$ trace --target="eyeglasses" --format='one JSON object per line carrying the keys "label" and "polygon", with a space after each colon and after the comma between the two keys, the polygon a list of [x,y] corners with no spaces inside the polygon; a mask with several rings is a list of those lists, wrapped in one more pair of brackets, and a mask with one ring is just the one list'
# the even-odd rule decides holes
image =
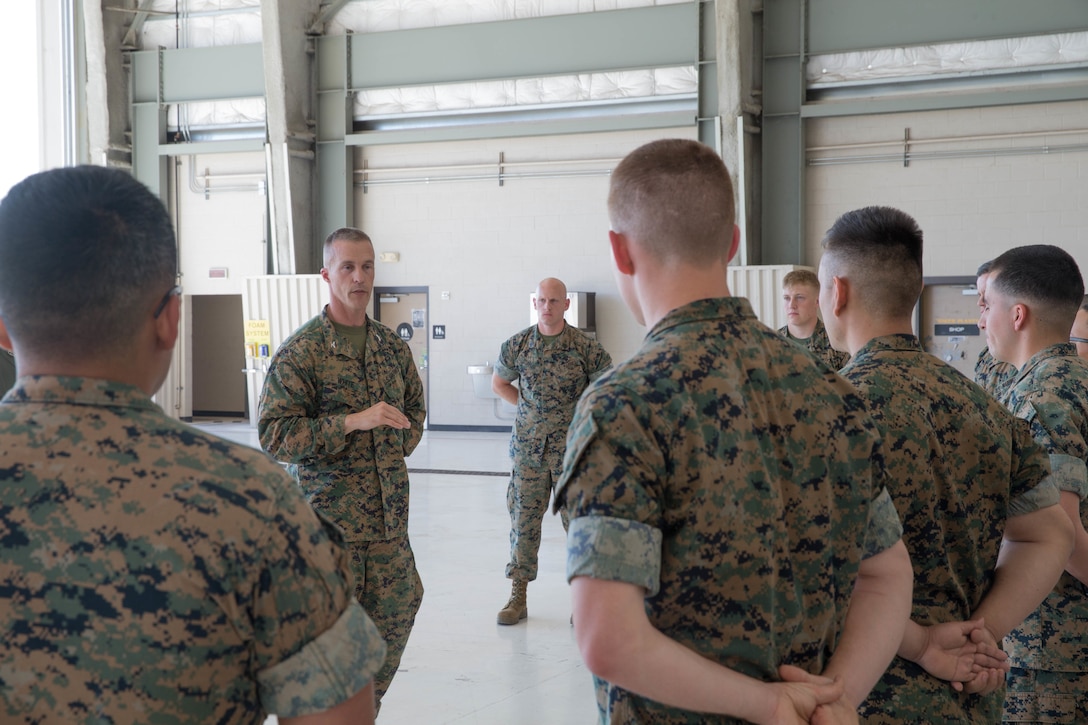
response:
{"label": "eyeglasses", "polygon": [[1073,343],[1081,343],[1088,344],[1088,338],[1070,336],[1069,341]]}
{"label": "eyeglasses", "polygon": [[179,284],[167,291],[158,305],[154,313],[154,318],[158,318],[160,316],[171,297],[181,295],[182,293],[182,288]]}

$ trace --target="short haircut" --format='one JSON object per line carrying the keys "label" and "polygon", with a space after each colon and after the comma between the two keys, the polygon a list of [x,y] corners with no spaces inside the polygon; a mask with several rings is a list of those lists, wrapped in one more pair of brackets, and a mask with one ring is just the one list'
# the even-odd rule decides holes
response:
{"label": "short haircut", "polygon": [[0,314],[16,343],[41,355],[67,358],[126,348],[157,305],[177,282],[177,252],[174,231],[166,208],[158,197],[124,170],[95,166],[77,166],[34,174],[13,187],[0,205]]}
{"label": "short haircut", "polygon": [[613,231],[629,236],[656,259],[674,259],[687,264],[705,264],[728,257],[733,238],[735,211],[733,184],[724,162],[710,147],[692,140],[666,139],[645,144],[627,155],[611,174],[608,210]]}
{"label": "short haircut", "polygon": [[976,278],[988,273],[991,271],[993,260],[988,260],[979,265],[976,274]]}
{"label": "short haircut", "polygon": [[365,242],[369,243],[373,246],[372,240],[366,233],[359,229],[351,227],[342,227],[331,232],[326,238],[323,244],[323,264],[327,265],[329,259],[331,247],[334,243],[339,241],[358,242]]}
{"label": "short haircut", "polygon": [[816,273],[810,270],[804,269],[797,269],[789,272],[782,278],[782,287],[785,289],[797,286],[810,286],[818,291],[820,287],[819,279]]}
{"label": "short haircut", "polygon": [[832,275],[846,278],[859,293],[862,303],[880,317],[900,317],[911,313],[922,290],[923,233],[914,219],[903,211],[891,207],[871,206],[843,214],[833,225],[822,242],[827,268]]}
{"label": "short haircut", "polygon": [[1084,298],[1084,283],[1078,266],[1072,256],[1058,246],[1038,244],[1018,247],[1008,250],[994,260],[990,276],[989,289],[994,290],[1016,302],[1027,304],[1042,324],[1052,330],[1069,329]]}

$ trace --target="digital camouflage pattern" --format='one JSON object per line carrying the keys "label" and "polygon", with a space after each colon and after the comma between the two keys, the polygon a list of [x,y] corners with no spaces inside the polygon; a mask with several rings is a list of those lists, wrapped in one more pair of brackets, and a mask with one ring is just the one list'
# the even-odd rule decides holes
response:
{"label": "digital camouflage pattern", "polygon": [[850,359],[849,353],[836,350],[831,346],[824,323],[817,317],[816,325],[812,334],[807,338],[797,338],[791,335],[787,326],[780,327],[778,332],[790,340],[799,345],[827,364],[835,370],[840,370]]}
{"label": "digital camouflage pattern", "polygon": [[[387,689],[400,660],[424,592],[408,540],[409,481],[405,459],[420,441],[425,413],[423,386],[408,346],[392,330],[368,317],[366,327],[366,348],[364,356],[334,328],[326,310],[301,327],[281,345],[273,357],[262,392],[258,428],[261,444],[274,458],[288,463],[310,503],[344,530],[356,571],[356,598],[365,606],[375,608],[371,616],[388,645],[387,664],[374,682],[378,703]],[[384,426],[368,431],[345,432],[344,418],[384,400],[404,413],[412,425],[407,431]]]}
{"label": "digital camouflage pattern", "polygon": [[[258,429],[261,444],[275,459],[289,464],[310,503],[344,529],[346,541],[385,540],[408,534],[409,482],[405,459],[421,440],[425,413],[423,386],[408,346],[388,328],[368,317],[365,363],[354,347],[335,331],[326,309],[286,339],[272,358],[261,396]],[[368,431],[345,432],[345,417],[384,401],[407,415],[412,427],[406,431],[384,426]]]}
{"label": "digital camouflage pattern", "polygon": [[24,376],[0,404],[0,632],[0,721],[75,723],[263,723],[267,712],[289,717],[329,709],[364,687],[382,663],[385,647],[373,625],[349,594],[350,571],[344,554],[280,466],[259,452],[203,433],[167,417],[142,391],[128,385],[96,379]]}
{"label": "digital camouflage pattern", "polygon": [[[594,382],[580,400],[571,428],[557,503],[565,502],[571,515],[566,575],[623,581],[647,588],[647,616],[659,631],[701,655],[744,674],[766,681],[777,679],[777,666],[788,662],[815,672],[822,671],[839,638],[860,560],[898,542],[902,530],[888,494],[877,480],[883,477],[883,451],[877,430],[855,389],[821,363],[756,320],[747,299],[704,299],[675,309],[654,325],[637,354]],[[611,723],[732,723],[736,720],[669,708],[616,687],[609,688]]]}
{"label": "digital camouflage pattern", "polygon": [[1005,722],[1034,723],[1088,723],[1088,698],[1083,697],[1088,690],[1088,672],[1056,672],[1023,669],[1013,666],[1007,676],[1008,682],[1005,705]]}
{"label": "digital camouflage pattern", "polygon": [[[494,370],[498,376],[509,382],[519,380],[519,397],[515,423],[510,445],[512,473],[507,492],[507,505],[511,520],[511,557],[506,569],[507,578],[532,580],[536,579],[542,520],[553,489],[561,474],[567,431],[578,399],[590,382],[599,376],[612,365],[610,356],[597,341],[576,328],[566,324],[557,336],[543,336],[535,325],[516,334],[502,344]],[[568,526],[566,511],[561,509],[564,527]]]}
{"label": "digital camouflage pattern", "polygon": [[397,671],[423,597],[423,588],[408,537],[404,536],[387,541],[353,542],[347,544],[355,577],[355,597],[372,618],[387,645],[387,656],[383,665],[374,677],[376,698],[379,706]]}
{"label": "digital camouflage pattern", "polygon": [[[1009,692],[1017,691],[1019,695],[1006,701],[1006,721],[1025,722],[1026,713],[1053,706],[1064,695],[1075,699],[1071,706],[1083,712],[1088,708],[1088,698],[1081,684],[1088,670],[1088,591],[1080,581],[1065,571],[1054,589],[1036,610],[1004,640],[1013,668],[1036,671],[1031,682],[1025,683],[1011,673],[1007,680]],[[1085,502],[1088,491],[1088,363],[1077,356],[1073,343],[1062,343],[1040,350],[1027,361],[1007,390],[1003,401],[1015,415],[1028,421],[1034,437],[1050,455],[1055,483],[1060,490],[1076,493],[1081,499],[1080,510],[1082,522],[1088,514]],[[1029,695],[1040,682],[1048,684],[1044,694]]]}
{"label": "digital camouflage pattern", "polygon": [[1015,366],[1010,363],[1000,361],[994,358],[986,345],[979,354],[975,364],[974,373],[974,381],[998,400],[1002,399],[1008,387],[1015,378],[1018,372]]}
{"label": "digital camouflage pattern", "polygon": [[[970,619],[991,585],[1007,518],[1059,503],[1057,490],[1050,480],[1047,454],[1033,440],[1028,426],[952,366],[924,351],[914,335],[901,334],[878,337],[865,344],[840,374],[860,391],[883,434],[888,488],[900,516],[914,572],[912,620],[923,626]],[[897,656],[858,711],[865,723],[950,722],[992,725],[1001,719],[1004,688],[986,696],[956,693],[948,683],[933,676],[916,664]]]}

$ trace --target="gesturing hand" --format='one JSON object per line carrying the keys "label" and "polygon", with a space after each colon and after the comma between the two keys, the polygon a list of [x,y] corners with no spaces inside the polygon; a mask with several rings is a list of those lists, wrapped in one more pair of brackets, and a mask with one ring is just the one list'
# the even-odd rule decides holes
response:
{"label": "gesturing hand", "polygon": [[387,426],[398,429],[407,429],[411,427],[409,419],[399,410],[393,406],[383,401],[376,404],[362,411],[348,415],[345,419],[345,426],[347,431],[364,430],[372,430],[381,426]]}

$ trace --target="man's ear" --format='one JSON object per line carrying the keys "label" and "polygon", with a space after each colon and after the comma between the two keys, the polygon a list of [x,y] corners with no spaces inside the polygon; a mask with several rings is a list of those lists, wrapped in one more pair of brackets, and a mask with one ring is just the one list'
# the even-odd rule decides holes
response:
{"label": "man's ear", "polygon": [[4,350],[13,351],[12,343],[5,324],[1,318],[0,320],[0,348],[3,348]]}
{"label": "man's ear", "polygon": [[181,302],[181,295],[174,294],[170,297],[161,314],[153,320],[157,347],[165,350],[173,349],[178,339]]}
{"label": "man's ear", "polygon": [[630,240],[626,235],[610,230],[609,236],[615,267],[619,273],[630,276],[635,272],[635,265],[630,252]]}
{"label": "man's ear", "polygon": [[837,276],[832,276],[832,312],[838,317],[846,306],[849,297],[850,287],[848,280]]}
{"label": "man's ear", "polygon": [[1030,316],[1030,308],[1021,303],[1017,303],[1011,306],[1010,312],[1013,329],[1018,332],[1023,331],[1027,324]]}
{"label": "man's ear", "polygon": [[739,250],[740,240],[740,233],[739,228],[735,223],[733,226],[733,232],[731,246],[726,261],[727,265],[733,259]]}

